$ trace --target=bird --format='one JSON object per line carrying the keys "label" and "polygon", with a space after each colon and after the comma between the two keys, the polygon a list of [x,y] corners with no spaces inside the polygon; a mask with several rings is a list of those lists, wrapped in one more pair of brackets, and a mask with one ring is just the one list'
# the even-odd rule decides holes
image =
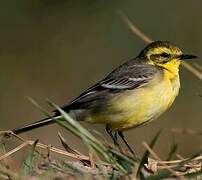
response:
{"label": "bird", "polygon": [[[197,56],[193,55],[184,54],[181,49],[174,44],[168,41],[154,41],[149,44],[135,57],[124,63],[116,68],[105,77],[83,92],[80,95],[70,102],[61,107],[61,108],[77,121],[82,121],[95,124],[104,124],[106,128],[106,132],[110,135],[115,144],[118,144],[117,137],[119,136],[123,141],[131,153],[135,154],[133,150],[125,138],[123,132],[127,130],[141,126],[148,123],[157,118],[167,110],[170,108],[179,92],[180,86],[179,68],[181,61],[189,59],[197,58]],[[15,134],[17,134],[24,132],[50,124],[55,122],[62,117],[59,111],[55,109],[52,116],[32,123],[16,129],[12,130]]]}

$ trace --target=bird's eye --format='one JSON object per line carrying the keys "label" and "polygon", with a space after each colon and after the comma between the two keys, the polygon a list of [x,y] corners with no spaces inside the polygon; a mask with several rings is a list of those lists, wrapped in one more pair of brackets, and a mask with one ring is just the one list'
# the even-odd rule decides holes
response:
{"label": "bird's eye", "polygon": [[164,58],[168,58],[170,55],[167,53],[164,52],[160,54],[160,57]]}

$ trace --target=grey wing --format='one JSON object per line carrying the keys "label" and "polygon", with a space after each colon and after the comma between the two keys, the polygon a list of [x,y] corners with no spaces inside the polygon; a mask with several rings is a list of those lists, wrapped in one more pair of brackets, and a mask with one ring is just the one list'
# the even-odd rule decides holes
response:
{"label": "grey wing", "polygon": [[145,64],[135,64],[131,66],[125,64],[116,69],[105,78],[96,84],[85,91],[79,96],[71,102],[68,104],[62,107],[63,110],[68,111],[74,109],[83,109],[90,108],[95,106],[95,104],[99,106],[106,102],[107,98],[112,95],[116,93],[120,93],[125,90],[128,90],[144,86],[150,80],[153,78],[157,71],[157,70],[154,66]]}
{"label": "grey wing", "polygon": [[120,90],[133,89],[143,85],[149,81],[151,79],[152,79],[157,70],[154,66],[145,64],[136,64],[132,66],[124,66],[116,71],[114,71],[110,74],[103,80],[101,82],[101,86],[109,89]]}

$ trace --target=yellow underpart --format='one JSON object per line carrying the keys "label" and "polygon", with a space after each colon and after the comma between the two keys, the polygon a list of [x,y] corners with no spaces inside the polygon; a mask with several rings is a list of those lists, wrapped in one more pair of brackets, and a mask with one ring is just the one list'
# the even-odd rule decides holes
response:
{"label": "yellow underpart", "polygon": [[179,92],[180,84],[178,72],[179,61],[174,61],[172,62],[168,62],[172,64],[166,64],[163,71],[159,71],[153,79],[146,85],[142,87],[131,90],[127,90],[123,93],[122,93],[111,100],[110,105],[106,111],[92,116],[88,116],[85,121],[91,122],[92,123],[96,123],[109,124],[113,130],[118,130],[122,131],[134,127],[136,127],[157,118],[171,106]]}

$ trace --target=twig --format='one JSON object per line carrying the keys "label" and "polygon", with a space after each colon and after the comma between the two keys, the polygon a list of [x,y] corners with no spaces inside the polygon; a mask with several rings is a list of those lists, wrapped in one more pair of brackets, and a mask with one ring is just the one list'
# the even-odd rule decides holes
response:
{"label": "twig", "polygon": [[[124,13],[119,11],[119,13],[124,22],[125,22],[131,31],[139,37],[145,42],[147,43],[151,43],[153,40],[149,37],[142,31],[141,32],[140,28],[135,25]],[[198,78],[201,80],[202,80],[202,72],[197,69],[190,64],[186,62],[183,61],[182,64],[183,66]]]}
{"label": "twig", "polygon": [[202,66],[201,65],[197,63],[193,63],[193,65],[197,68],[202,71]]}
{"label": "twig", "polygon": [[174,128],[173,128],[170,130],[175,133],[185,134],[192,135],[197,135],[201,136],[202,135],[202,131],[197,130],[199,131],[191,129],[189,129]]}
{"label": "twig", "polygon": [[8,134],[12,132],[13,131],[8,131],[10,130],[6,131],[0,131],[0,135]]}
{"label": "twig", "polygon": [[[86,155],[73,154],[62,150],[54,147],[49,147],[50,151],[53,152],[63,155],[68,156],[68,157],[80,160],[89,160],[89,157],[85,156]],[[36,146],[42,149],[47,149],[48,146],[40,143],[39,142]],[[28,141],[27,141],[29,145],[33,145],[34,141],[30,140]]]}
{"label": "twig", "polygon": [[21,141],[22,142],[23,142],[27,141],[20,136],[16,134],[11,131],[7,131],[5,134],[6,136],[10,136],[9,135],[14,137]]}
{"label": "twig", "polygon": [[[182,162],[183,161],[185,161],[189,159],[190,158],[186,158],[184,159],[175,160],[169,161],[164,161],[160,160],[159,162],[157,159],[157,163],[162,164],[162,163],[165,164],[178,164]],[[197,157],[192,160],[194,161],[201,161],[202,160],[202,156],[197,156]]]}
{"label": "twig", "polygon": [[[77,155],[82,155],[85,156],[83,154],[76,150],[71,148],[67,143],[65,139],[61,134],[62,133],[58,132],[58,135],[63,147],[64,147],[65,150],[69,153]],[[81,159],[83,160],[80,160],[82,163],[88,166],[89,164],[90,162],[91,164],[91,158],[89,155],[89,160],[86,160],[88,161]]]}
{"label": "twig", "polygon": [[25,142],[23,143],[10,151],[7,153],[1,156],[0,157],[0,161],[15,153],[24,147],[28,145],[28,142]]}
{"label": "twig", "polygon": [[[63,155],[68,156],[68,157],[80,160],[89,160],[89,157],[88,157],[84,155],[73,154],[62,150],[54,147],[50,147],[50,146],[39,143],[35,146],[41,148],[41,149],[45,149],[49,148],[50,150],[50,151]],[[0,161],[6,158],[14,153],[18,151],[24,147],[28,145],[33,145],[35,141],[29,140],[24,142],[23,143],[7,153],[1,156],[0,157]]]}
{"label": "twig", "polygon": [[[146,142],[144,142],[142,143],[144,147],[148,150],[153,157],[159,161],[161,161],[161,160],[157,154],[152,150]],[[180,176],[172,169],[168,167],[166,167],[166,164],[162,163],[160,164],[164,166],[165,166],[168,171],[169,171],[175,176],[181,179],[186,179],[184,177]]]}
{"label": "twig", "polygon": [[184,61],[182,61],[182,64],[185,68],[191,72],[197,77],[201,80],[202,80],[202,73],[198,70],[195,68],[190,64]]}
{"label": "twig", "polygon": [[81,153],[71,148],[67,143],[65,139],[59,131],[58,134],[58,135],[62,145],[66,151],[70,153],[77,154],[77,155]]}
{"label": "twig", "polygon": [[[37,143],[36,147],[43,149],[45,149],[49,148],[50,150],[50,151],[63,155],[68,156],[68,157],[80,160],[85,160],[89,161],[89,157],[85,156],[86,155],[75,154],[68,152],[62,150],[54,147],[50,147],[47,145],[45,145],[41,143]],[[16,137],[18,139],[23,142],[23,143],[7,153],[0,157],[0,160],[7,158],[9,156],[14,153],[18,151],[27,145],[33,145],[34,143],[34,141],[30,140],[25,140],[21,137],[17,135],[10,131],[4,131],[4,135],[5,133],[9,133],[9,135]],[[3,132],[2,133],[3,135]]]}
{"label": "twig", "polygon": [[145,42],[147,43],[151,43],[153,40],[150,38],[144,33],[130,20],[123,12],[119,11],[118,13],[119,13],[121,17],[128,26],[131,31],[139,37]]}

